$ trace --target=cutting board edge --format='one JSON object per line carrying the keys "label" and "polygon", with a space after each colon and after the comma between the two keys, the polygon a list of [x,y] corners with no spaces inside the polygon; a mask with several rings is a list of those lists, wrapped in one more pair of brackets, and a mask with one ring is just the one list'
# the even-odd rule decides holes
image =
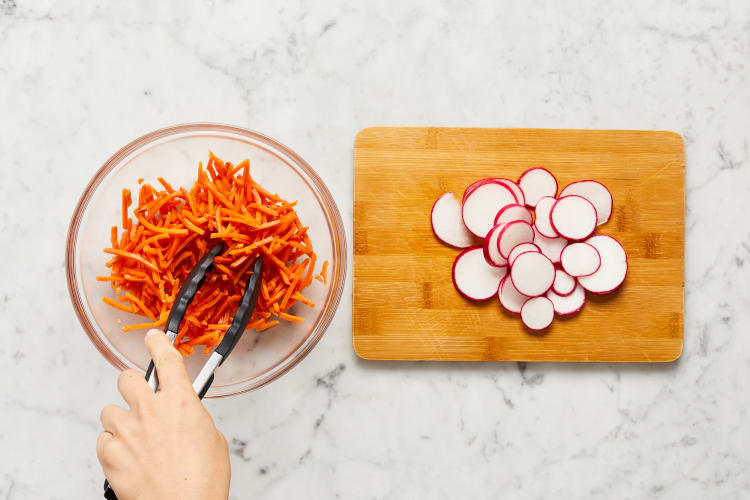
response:
{"label": "cutting board edge", "polygon": [[441,129],[456,130],[500,130],[520,132],[526,132],[563,131],[571,133],[580,132],[591,132],[600,133],[623,132],[638,133],[659,134],[672,137],[679,141],[682,155],[683,173],[685,166],[685,141],[683,136],[677,131],[665,129],[658,130],[640,129],[622,129],[608,128],[594,129],[574,128],[558,129],[560,128],[520,127],[482,127],[442,126],[438,127],[424,126],[393,126],[379,125],[375,126],[362,127],[356,134],[354,141],[354,154],[355,156],[358,148],[363,148],[359,143],[370,133],[378,131],[393,129],[414,130],[432,129],[437,130]]}

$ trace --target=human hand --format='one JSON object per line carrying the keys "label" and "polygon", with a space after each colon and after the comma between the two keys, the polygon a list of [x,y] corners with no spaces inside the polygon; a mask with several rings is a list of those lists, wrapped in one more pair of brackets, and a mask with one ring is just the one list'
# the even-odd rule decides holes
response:
{"label": "human hand", "polygon": [[106,406],[101,413],[101,421],[104,428],[97,441],[97,455],[107,479],[120,500],[183,499],[224,500],[228,497],[230,474],[227,440],[215,427],[211,417],[194,391],[186,372],[182,357],[161,330],[150,330],[145,337],[146,346],[154,362],[160,382],[160,392],[153,393],[143,376],[135,370],[122,371],[118,379],[118,388],[130,410],[114,405]]}

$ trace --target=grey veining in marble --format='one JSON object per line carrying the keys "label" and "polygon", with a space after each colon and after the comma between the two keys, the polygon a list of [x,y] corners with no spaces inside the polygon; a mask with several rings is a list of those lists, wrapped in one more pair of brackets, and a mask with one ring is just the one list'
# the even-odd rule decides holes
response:
{"label": "grey veining in marble", "polygon": [[226,122],[262,131],[295,149],[318,170],[337,200],[352,235],[352,142],[360,127],[376,125],[670,129],[685,137],[687,158],[686,285],[685,350],[679,362],[665,365],[622,365],[370,363],[357,359],[351,348],[350,285],[329,332],[307,359],[278,381],[254,393],[206,404],[230,442],[233,472],[232,499],[339,498],[349,499],[482,498],[750,498],[750,312],[750,4],[746,1],[477,1],[435,0],[245,2],[241,1],[48,1],[0,0],[0,323],[0,499],[98,498],[103,478],[94,451],[100,408],[117,399],[116,373],[85,337],[68,300],[63,265],[67,224],[78,196],[96,168],[116,149],[141,134],[166,125],[192,121]]}

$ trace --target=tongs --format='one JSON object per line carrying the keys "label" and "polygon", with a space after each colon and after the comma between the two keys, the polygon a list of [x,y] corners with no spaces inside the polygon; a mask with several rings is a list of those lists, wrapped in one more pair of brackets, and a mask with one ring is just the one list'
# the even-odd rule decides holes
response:
{"label": "tongs", "polygon": [[[201,400],[214,380],[214,372],[230,354],[242,336],[256,307],[260,288],[263,266],[263,258],[259,255],[254,264],[244,292],[231,325],[226,332],[222,340],[213,351],[193,382],[193,389]],[[179,290],[165,325],[165,332],[170,341],[174,343],[181,323],[189,306],[204,282],[208,271],[212,268],[214,260],[224,249],[224,243],[218,243],[209,249],[193,268]],[[148,385],[156,392],[159,386],[158,375],[152,360],[149,364],[145,375]],[[104,497],[109,500],[117,500],[116,495],[105,479],[104,488]]]}

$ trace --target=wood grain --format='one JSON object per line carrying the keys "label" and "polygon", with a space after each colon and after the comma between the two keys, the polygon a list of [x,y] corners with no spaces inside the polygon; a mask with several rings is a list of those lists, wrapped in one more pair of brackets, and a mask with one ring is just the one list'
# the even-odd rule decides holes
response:
{"label": "wood grain", "polygon": [[[355,139],[353,344],[358,356],[368,359],[415,360],[667,362],[678,358],[682,350],[684,296],[684,145],[680,136],[672,132],[600,130],[421,128],[364,128]],[[460,194],[473,180],[493,176],[516,179],[527,168],[541,164],[557,176],[560,188],[576,180],[593,178],[610,187],[615,203],[611,220],[596,231],[619,238],[628,253],[629,269],[625,284],[615,293],[603,296],[588,295],[583,311],[571,318],[557,319],[545,334],[532,334],[524,329],[518,317],[505,313],[496,299],[479,305],[462,299],[453,287],[449,270],[458,251],[438,243],[431,231],[429,218],[431,205],[439,195],[450,190]]]}

